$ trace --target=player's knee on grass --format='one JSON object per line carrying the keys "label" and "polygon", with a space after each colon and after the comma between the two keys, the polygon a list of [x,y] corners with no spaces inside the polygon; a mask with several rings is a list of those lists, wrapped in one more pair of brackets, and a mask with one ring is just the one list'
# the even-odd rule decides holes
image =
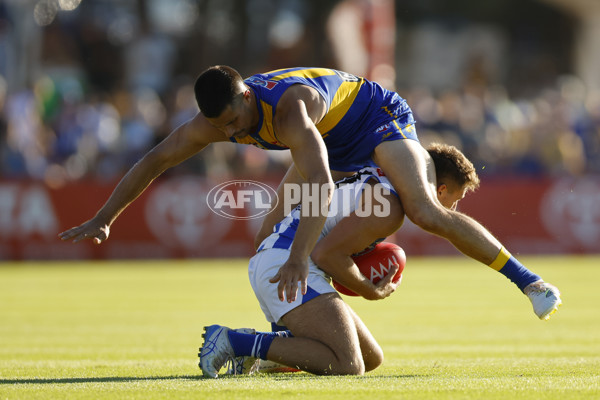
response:
{"label": "player's knee on grass", "polygon": [[366,369],[364,364],[361,358],[359,363],[341,364],[333,374],[336,375],[364,375]]}
{"label": "player's knee on grass", "polygon": [[384,360],[384,354],[382,349],[378,346],[364,350],[363,351],[363,357],[365,369],[365,373],[374,370],[380,366],[381,366]]}
{"label": "player's knee on grass", "polygon": [[283,321],[295,338],[308,339],[304,342],[297,341],[292,353],[299,352],[302,345],[301,358],[306,365],[299,364],[300,368],[309,372],[322,375],[362,375],[365,371],[365,366],[353,317],[348,311],[346,305],[337,293],[328,293],[319,296],[292,310],[283,316]]}

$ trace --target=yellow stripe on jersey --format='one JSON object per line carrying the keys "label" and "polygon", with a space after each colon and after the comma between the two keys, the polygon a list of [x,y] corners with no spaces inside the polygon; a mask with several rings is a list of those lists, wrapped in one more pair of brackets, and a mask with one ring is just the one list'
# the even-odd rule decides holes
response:
{"label": "yellow stripe on jersey", "polygon": [[398,124],[396,120],[393,121],[393,122],[401,135],[402,135],[403,138],[406,139],[406,135],[404,133],[402,129]]}
{"label": "yellow stripe on jersey", "polygon": [[[289,77],[297,76],[309,78],[317,78],[323,76],[334,75],[336,74],[334,70],[322,68],[310,68],[312,69],[298,70],[292,71],[280,75],[276,75],[269,78],[269,80],[277,81]],[[276,70],[272,72],[277,72]]]}
{"label": "yellow stripe on jersey", "polygon": [[272,106],[261,99],[261,105],[263,112],[263,124],[259,133],[260,136],[266,141],[272,144],[277,144],[285,146],[277,140],[274,130],[273,125],[273,115]]}
{"label": "yellow stripe on jersey", "polygon": [[337,125],[346,114],[353,103],[364,81],[362,79],[358,82],[343,82],[338,89],[331,103],[330,108],[325,116],[316,126],[323,137],[327,137],[326,133]]}
{"label": "yellow stripe on jersey", "polygon": [[489,265],[489,267],[497,271],[499,271],[505,266],[509,259],[510,259],[511,255],[504,247],[502,247],[498,255],[494,261]]}
{"label": "yellow stripe on jersey", "polygon": [[[284,147],[288,147],[277,140],[273,127],[272,106],[264,101],[260,99],[260,104],[262,109],[263,115],[263,123],[259,132],[258,131],[258,136],[266,142],[270,144],[275,144]],[[258,145],[259,147],[264,148],[259,141],[258,141],[249,135],[242,138],[236,139],[237,143]]]}
{"label": "yellow stripe on jersey", "polygon": [[[326,88],[319,88],[319,84],[315,83],[313,87],[321,92],[321,96],[334,96],[326,99],[330,103],[328,111],[324,117],[316,126],[323,138],[328,137],[328,132],[336,126],[348,112],[359,93],[360,89],[365,82],[363,78],[356,78],[353,80],[346,80],[340,76],[340,80],[333,80],[336,83]],[[288,70],[276,70],[267,73],[269,81],[280,81],[286,78],[303,78],[309,80],[316,80],[323,77],[340,75],[335,70],[323,68],[306,68],[308,69]],[[261,104],[263,111],[263,126],[258,134],[265,142],[286,147],[277,140],[272,124],[272,108],[261,99]],[[237,141],[241,143],[253,143],[258,142],[254,139],[244,138]],[[297,84],[303,84],[303,81],[298,80]]]}

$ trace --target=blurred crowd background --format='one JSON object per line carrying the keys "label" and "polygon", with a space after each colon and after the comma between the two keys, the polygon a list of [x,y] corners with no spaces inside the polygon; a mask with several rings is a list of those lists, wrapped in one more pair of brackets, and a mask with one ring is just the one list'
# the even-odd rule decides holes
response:
{"label": "blurred crowd background", "polygon": [[[197,112],[193,91],[194,80],[201,71],[214,64],[230,64],[245,76],[274,69],[298,66],[333,67],[377,80],[407,99],[415,114],[421,142],[443,141],[460,147],[483,175],[577,176],[600,173],[600,41],[600,3],[596,0],[416,0],[0,0],[0,174],[1,178],[42,180],[51,188],[82,179],[115,180],[170,131]],[[209,174],[223,177],[283,173],[289,161],[287,152],[262,151],[249,146],[215,145],[167,173],[172,174]]]}

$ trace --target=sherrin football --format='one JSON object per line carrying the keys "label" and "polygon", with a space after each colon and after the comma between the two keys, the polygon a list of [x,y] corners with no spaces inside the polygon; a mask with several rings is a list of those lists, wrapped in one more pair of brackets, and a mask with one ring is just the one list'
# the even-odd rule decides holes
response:
{"label": "sherrin football", "polygon": [[[393,282],[397,282],[401,281],[403,272],[406,262],[406,256],[404,250],[399,246],[395,244],[387,242],[381,242],[374,247],[374,249],[366,253],[352,257],[355,263],[363,275],[371,280],[371,282],[376,283],[386,276],[393,265],[398,265],[399,269],[392,280]],[[345,287],[333,280],[333,286],[338,292],[349,296],[357,296],[359,295]]]}

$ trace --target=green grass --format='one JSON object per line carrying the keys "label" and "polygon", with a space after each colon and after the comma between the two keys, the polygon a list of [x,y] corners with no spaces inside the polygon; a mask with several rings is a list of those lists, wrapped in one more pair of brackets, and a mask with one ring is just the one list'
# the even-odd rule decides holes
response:
{"label": "green grass", "polygon": [[161,399],[165,398],[224,399],[484,399],[585,399],[600,398],[600,290],[600,257],[523,257],[525,264],[561,289],[565,306],[549,321],[540,321],[533,315],[529,301],[504,277],[465,258],[410,258],[401,288],[391,298],[376,302],[347,298],[378,339],[387,356],[382,367],[362,377],[318,377],[303,373],[223,378],[215,380],[201,379],[196,356],[203,325],[214,323],[265,329],[269,328],[248,285],[245,260],[84,263],[5,263],[0,266],[0,399]]}

